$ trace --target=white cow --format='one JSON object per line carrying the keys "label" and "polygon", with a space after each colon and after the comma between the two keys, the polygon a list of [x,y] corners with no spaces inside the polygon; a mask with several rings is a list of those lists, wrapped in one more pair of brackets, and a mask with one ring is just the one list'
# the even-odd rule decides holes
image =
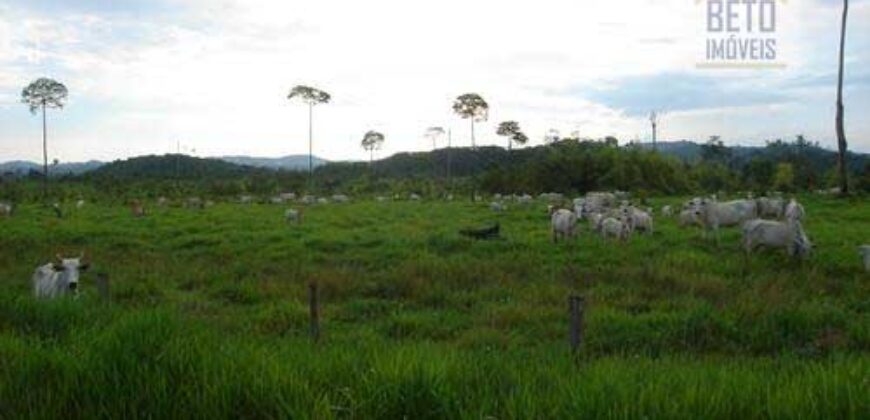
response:
{"label": "white cow", "polygon": [[563,209],[557,209],[550,207],[551,221],[552,242],[556,243],[559,237],[565,239],[574,237],[575,233],[575,228],[577,220],[576,215],[571,211]]}
{"label": "white cow", "polygon": [[0,216],[8,217],[13,215],[13,207],[11,204],[7,203],[0,202]]}
{"label": "white cow", "polygon": [[202,199],[198,197],[189,197],[186,201],[186,207],[192,209],[203,209],[204,207],[204,203]]}
{"label": "white cow", "polygon": [[253,196],[249,195],[241,195],[239,198],[239,202],[242,204],[250,204],[252,203],[254,199]]}
{"label": "white cow", "polygon": [[736,226],[748,220],[756,218],[757,214],[757,208],[755,200],[737,200],[719,203],[715,198],[697,198],[692,200],[692,208],[699,222],[705,229],[705,236],[707,231],[711,230],[715,233],[717,241],[719,237],[719,227]]}
{"label": "white cow", "polygon": [[83,260],[85,256],[81,255],[77,258],[63,258],[58,254],[55,262],[46,264],[37,268],[34,273],[32,279],[34,294],[36,298],[54,298],[70,294],[77,294],[80,272],[88,269],[89,263]]}
{"label": "white cow", "polygon": [[411,193],[410,195],[409,193],[409,200],[414,201],[418,201],[421,199],[420,195],[419,195],[415,193]]}
{"label": "white cow", "polygon": [[785,202],[780,198],[761,197],[757,199],[758,207],[758,216],[761,217],[781,218],[784,214]]}
{"label": "white cow", "polygon": [[616,195],[612,193],[600,192],[590,192],[586,194],[585,201],[585,211],[594,212],[602,212],[608,208],[613,207],[617,204],[618,201]]}
{"label": "white cow", "polygon": [[384,202],[388,200],[388,198],[384,196],[378,196],[375,198],[377,202]]}
{"label": "white cow", "polygon": [[784,212],[786,219],[802,220],[805,215],[804,207],[793,198],[792,198],[786,206]]}
{"label": "white cow", "polygon": [[670,217],[673,215],[673,211],[671,206],[670,205],[666,205],[661,208],[661,213],[663,217]]}
{"label": "white cow", "polygon": [[292,201],[296,199],[296,194],[292,192],[285,192],[279,194],[279,197],[286,202],[287,201]]}
{"label": "white cow", "polygon": [[316,202],[319,204],[328,204],[330,200],[324,197],[319,197]]}
{"label": "white cow", "polygon": [[86,204],[85,200],[81,199],[79,199],[76,203],[76,205],[75,205],[77,209],[82,209],[85,205]]}
{"label": "white cow", "polygon": [[702,225],[694,210],[690,209],[685,209],[680,212],[679,217],[679,226],[684,227],[690,225]]}
{"label": "white cow", "polygon": [[865,271],[870,272],[870,245],[863,245],[859,247],[859,253],[861,254],[863,261]]}
{"label": "white cow", "polygon": [[492,211],[497,212],[504,212],[506,208],[501,202],[495,201],[491,202],[489,206]]}
{"label": "white cow", "polygon": [[775,248],[785,248],[789,256],[798,257],[804,257],[810,254],[812,246],[803,229],[799,220],[794,218],[788,218],[785,222],[757,219],[749,220],[743,224],[743,243],[744,251],[748,254],[760,246]]}
{"label": "white cow", "polygon": [[611,217],[607,217],[600,222],[600,232],[603,238],[611,237],[625,241],[629,239],[631,232],[629,224],[626,220],[622,220]]}
{"label": "white cow", "polygon": [[347,195],[341,194],[335,194],[332,196],[332,200],[337,203],[346,203],[350,201],[349,197]]}
{"label": "white cow", "polygon": [[590,228],[590,230],[600,232],[601,224],[605,217],[602,213],[595,212],[593,213],[588,213],[588,217]]}
{"label": "white cow", "polygon": [[532,203],[533,199],[529,194],[524,194],[516,198],[517,203],[524,205],[527,205]]}
{"label": "white cow", "polygon": [[290,208],[292,209],[286,209],[284,214],[286,222],[292,222],[297,224],[301,224],[302,220],[302,210]]}
{"label": "white cow", "polygon": [[311,195],[304,195],[300,200],[301,203],[306,204],[313,204],[317,201],[315,197]]}
{"label": "white cow", "polygon": [[632,206],[626,206],[622,208],[622,214],[623,220],[627,222],[631,232],[636,230],[645,232],[649,234],[653,234],[653,219],[650,213],[643,211]]}

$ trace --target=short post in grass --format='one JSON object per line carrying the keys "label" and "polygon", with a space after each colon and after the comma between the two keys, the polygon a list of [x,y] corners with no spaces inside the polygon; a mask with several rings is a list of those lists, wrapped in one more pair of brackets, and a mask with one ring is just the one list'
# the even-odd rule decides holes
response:
{"label": "short post in grass", "polygon": [[320,314],[318,290],[318,286],[317,282],[313,281],[309,283],[309,300],[310,322],[310,334],[313,341],[318,343],[320,334],[320,327],[319,322]]}
{"label": "short post in grass", "polygon": [[96,284],[97,290],[101,298],[104,302],[108,302],[110,299],[110,289],[109,276],[106,272],[101,272],[96,274]]}
{"label": "short post in grass", "polygon": [[583,320],[584,312],[584,301],[583,297],[575,295],[571,295],[568,300],[569,304],[570,323],[569,340],[571,350],[574,355],[578,354],[580,347],[582,343],[584,326]]}

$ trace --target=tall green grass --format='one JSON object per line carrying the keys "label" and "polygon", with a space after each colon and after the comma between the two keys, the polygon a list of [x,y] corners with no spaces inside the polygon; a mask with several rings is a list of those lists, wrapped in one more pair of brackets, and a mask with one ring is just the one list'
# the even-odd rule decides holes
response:
{"label": "tall green grass", "polygon": [[[856,246],[868,241],[870,207],[865,203],[806,198],[806,230],[819,249],[807,262],[790,261],[781,251],[766,251],[745,260],[738,250],[738,232],[726,229],[718,247],[695,230],[678,228],[673,220],[658,220],[656,235],[636,237],[626,245],[599,240],[584,228],[575,242],[550,244],[545,206],[512,207],[504,214],[490,213],[484,204],[427,202],[361,203],[310,207],[302,226],[284,224],[281,206],[221,204],[201,212],[175,208],[157,209],[145,219],[132,219],[124,207],[90,205],[60,221],[40,207],[23,205],[15,217],[0,222],[0,418],[117,418],[122,417],[301,418],[453,418],[750,417],[858,418],[867,416],[870,361],[870,279],[859,264]],[[58,252],[73,253],[85,248],[92,257],[94,270],[111,274],[113,302],[99,302],[88,273],[83,278],[81,298],[44,302],[30,297],[29,278],[34,268]],[[567,297],[573,293],[583,294],[588,302],[585,341],[579,359],[567,353]],[[323,303],[323,340],[315,346],[307,338],[307,283],[318,282]],[[496,221],[502,223],[503,240],[475,242],[457,236],[458,228]],[[656,205],[679,202],[679,198],[656,200]]]}

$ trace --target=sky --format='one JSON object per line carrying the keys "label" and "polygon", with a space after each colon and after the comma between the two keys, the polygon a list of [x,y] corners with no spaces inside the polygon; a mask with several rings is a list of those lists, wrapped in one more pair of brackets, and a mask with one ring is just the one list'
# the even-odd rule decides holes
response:
{"label": "sky", "polygon": [[[334,100],[314,108],[314,154],[332,160],[367,159],[360,142],[366,130],[378,130],[387,136],[379,157],[402,151],[430,150],[434,145],[423,134],[429,126],[449,127],[453,146],[470,145],[470,122],[453,114],[451,104],[460,93],[477,92],[490,104],[489,120],[475,124],[477,144],[506,145],[494,132],[499,120],[517,120],[533,145],[540,144],[549,129],[595,138],[613,135],[623,142],[650,139],[649,111],[659,110],[658,140],[703,140],[717,134],[729,145],[763,145],[766,140],[803,135],[825,147],[836,148],[834,125],[838,44],[842,2],[835,0],[778,0],[775,31],[777,58],[772,68],[729,69],[704,67],[707,33],[706,0],[365,1],[157,0],[1,0],[0,5],[0,160],[42,160],[41,119],[20,102],[21,89],[38,77],[50,77],[67,85],[70,99],[62,110],[48,110],[49,158],[64,162],[113,159],[181,151],[198,156],[244,155],[273,156],[308,153],[308,111],[306,105],[286,99],[288,91],[299,83],[329,91]],[[870,0],[851,0],[847,31],[845,87],[846,133],[852,150],[870,153]]]}

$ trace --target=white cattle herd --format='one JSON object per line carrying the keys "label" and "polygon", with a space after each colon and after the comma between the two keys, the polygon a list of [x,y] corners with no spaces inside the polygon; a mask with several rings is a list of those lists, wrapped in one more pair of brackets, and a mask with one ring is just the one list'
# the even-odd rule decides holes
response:
{"label": "white cattle herd", "polygon": [[[810,255],[813,246],[802,226],[806,213],[802,205],[793,198],[787,200],[777,196],[720,201],[714,196],[693,198],[684,203],[676,213],[671,205],[663,205],[659,211],[662,218],[675,218],[680,227],[698,226],[703,229],[703,237],[713,234],[718,245],[720,228],[738,227],[742,234],[741,246],[746,255],[761,247],[782,249],[791,257],[802,258]],[[653,208],[639,208],[630,202],[628,193],[618,192],[592,192],[568,202],[560,193],[543,193],[537,198],[548,204],[551,238],[554,243],[575,238],[579,232],[579,223],[585,220],[590,231],[606,239],[613,239],[624,242],[636,234],[652,235],[654,231]],[[54,261],[37,268],[32,278],[34,295],[39,298],[53,298],[69,294],[76,294],[79,276],[89,266],[83,254],[76,258],[62,258],[59,254]],[[282,204],[294,202],[304,205],[351,202],[350,196],[336,193],[330,197],[298,196],[293,193],[282,193],[259,202]],[[535,203],[531,195],[505,195],[495,194],[488,208],[495,213],[504,213],[508,208],[505,201],[512,201],[520,207],[527,207]],[[194,197],[189,197],[179,202],[181,207],[200,210],[213,206],[214,202]],[[303,220],[303,208],[286,208],[284,218],[287,223],[301,224]],[[380,203],[397,200],[421,201],[422,197],[415,193],[390,197],[378,196],[375,201]],[[129,205],[133,217],[145,217],[147,213],[144,203],[139,200],[130,200]],[[870,245],[861,245],[858,249],[865,270],[870,272]],[[0,217],[13,217],[15,207],[10,203],[0,202]],[[237,202],[248,205],[259,201],[253,195],[241,195]],[[168,207],[171,203],[166,197],[159,197],[156,202],[157,207]],[[81,199],[75,202],[75,209],[85,208],[85,201]]]}

